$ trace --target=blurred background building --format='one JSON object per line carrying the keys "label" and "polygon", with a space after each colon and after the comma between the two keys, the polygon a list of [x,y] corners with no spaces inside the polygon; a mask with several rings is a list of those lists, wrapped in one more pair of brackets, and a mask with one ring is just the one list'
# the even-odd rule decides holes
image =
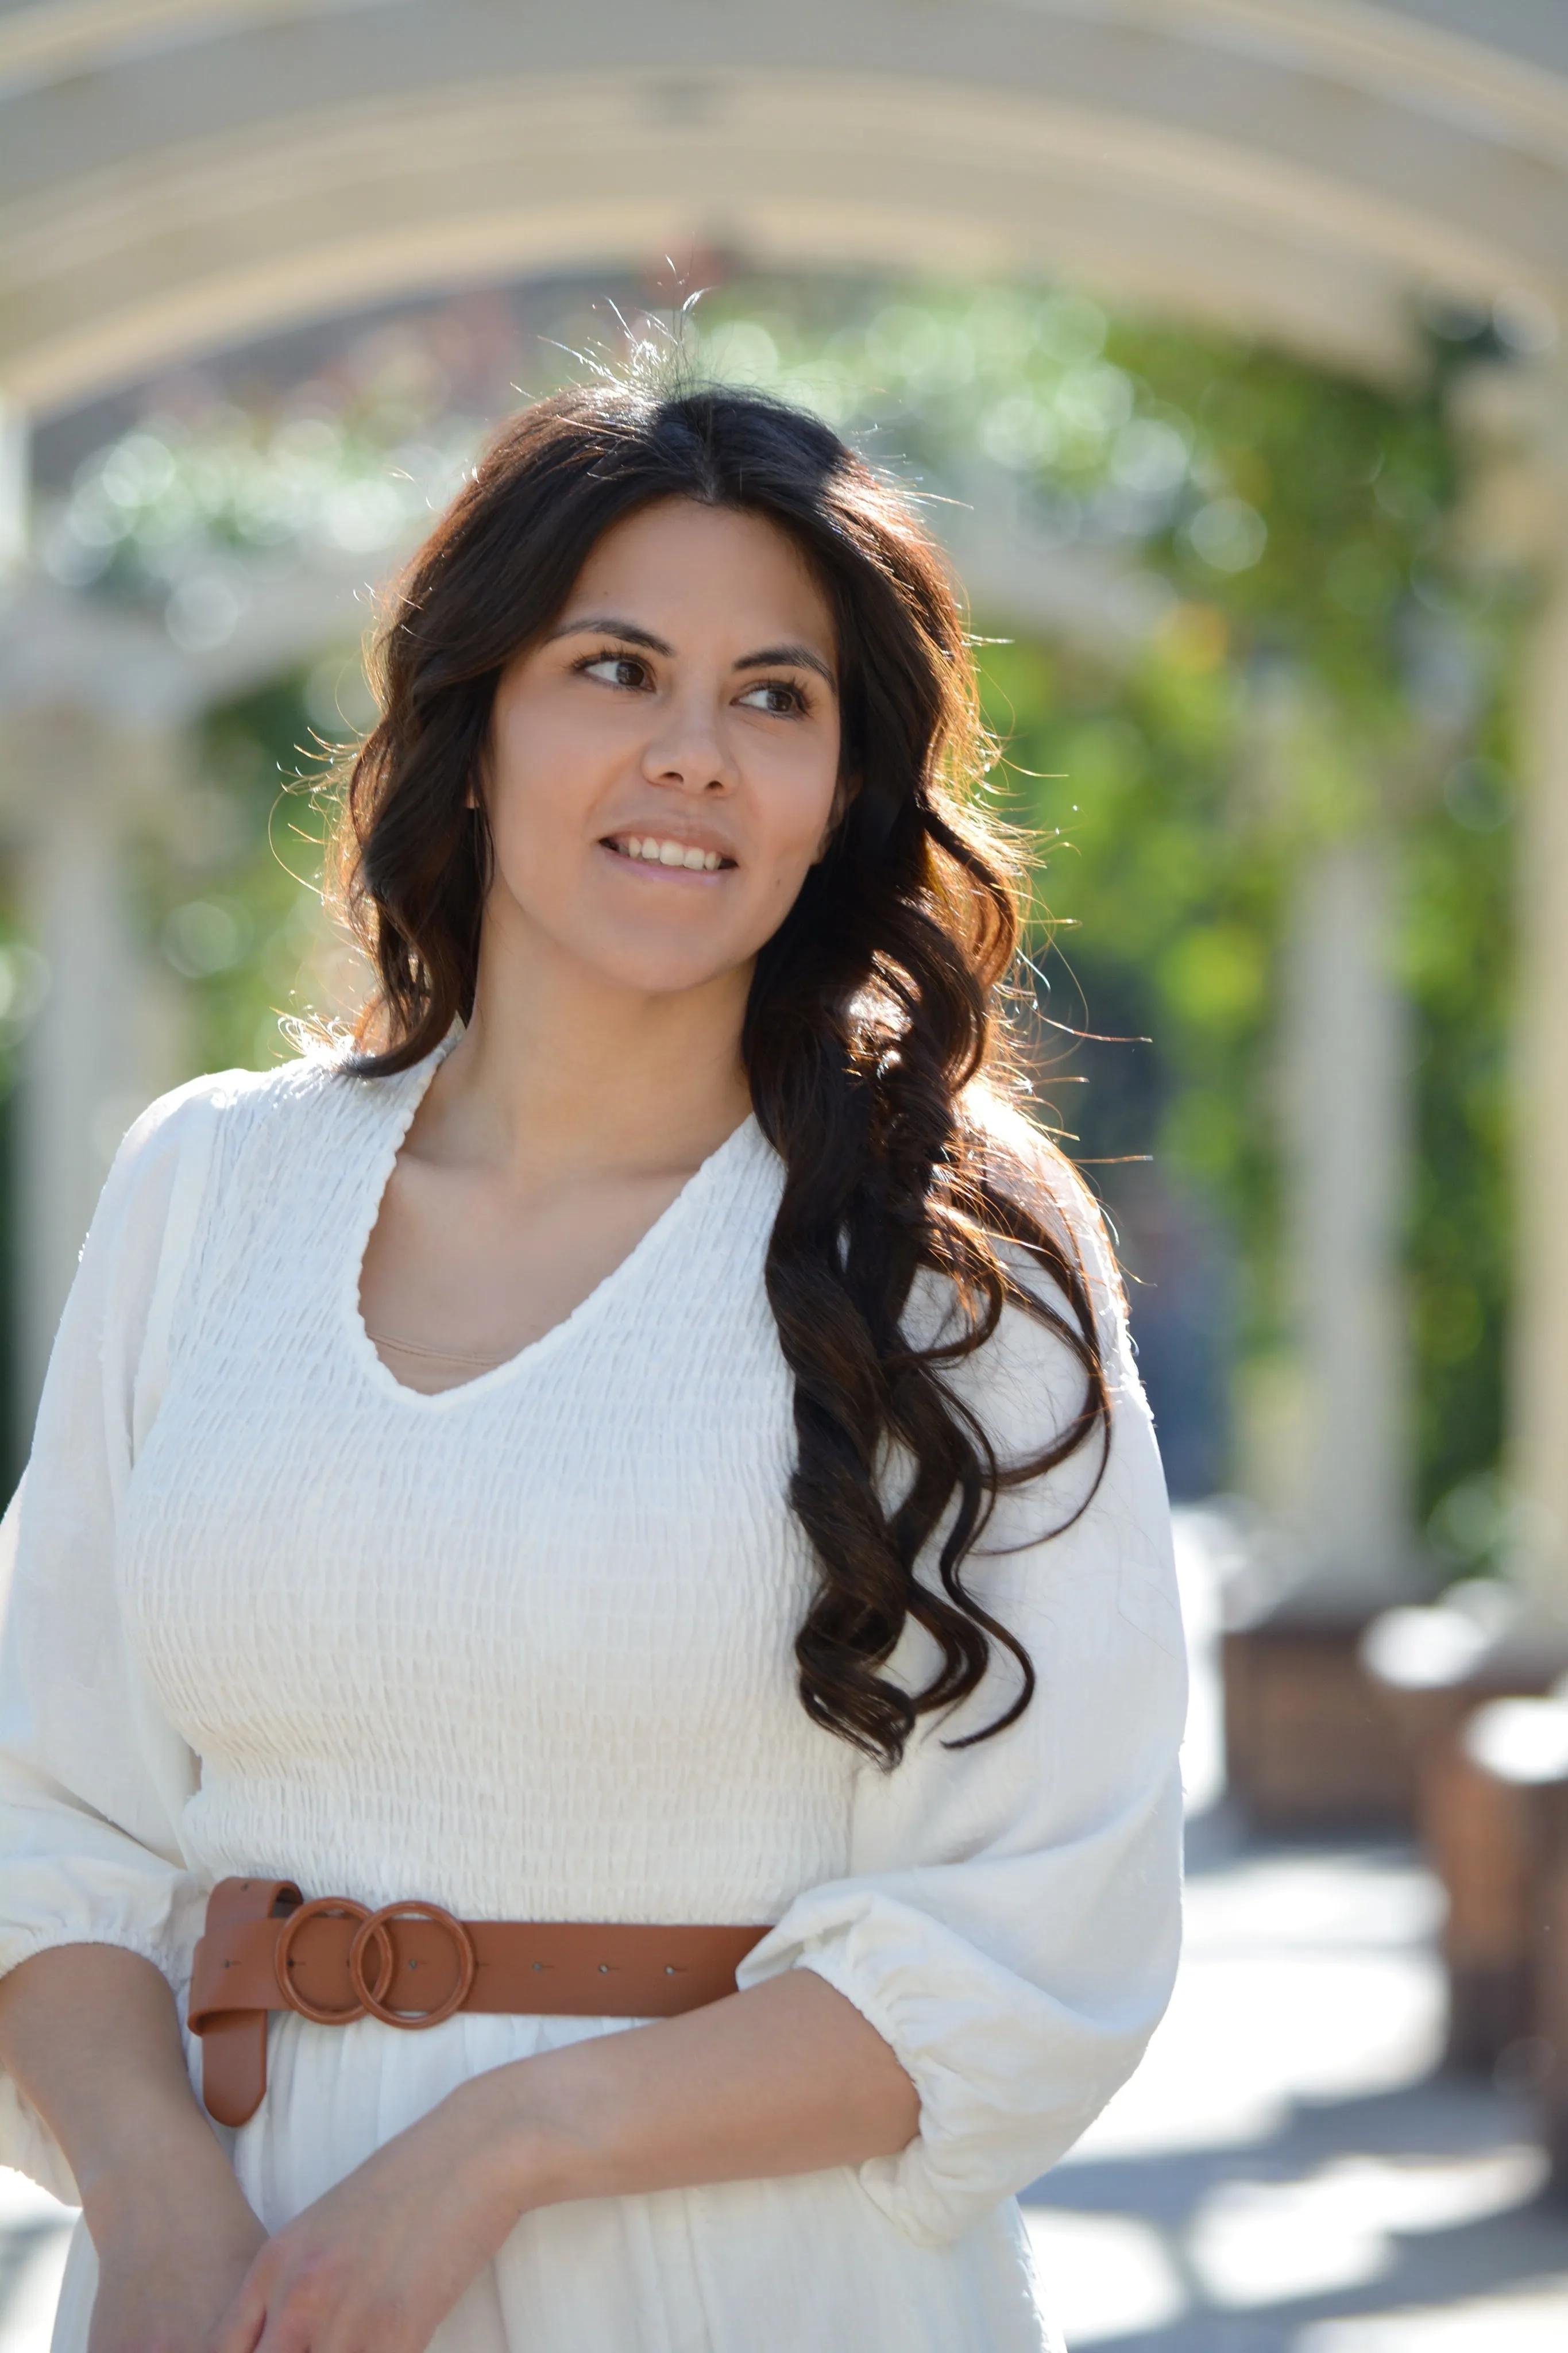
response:
{"label": "blurred background building", "polygon": [[[1177,1500],[1201,1665],[1223,1660],[1231,1793],[1222,1803],[1218,1714],[1194,1721],[1197,1968],[1152,2092],[1040,2209],[1043,2270],[1063,2283],[1072,2342],[1336,2353],[1568,2343],[1568,2225],[1519,2221],[1568,2147],[1568,1994],[1550,1931],[1568,1932],[1568,1703],[1552,1695],[1568,1657],[1568,26],[1558,0],[2,0],[0,30],[0,1386],[14,1477],[58,1310],[107,1159],[139,1108],[191,1071],[289,1053],[288,1024],[352,1006],[357,969],[319,902],[335,761],[373,713],[363,656],[382,593],[498,419],[524,398],[650,348],[807,402],[916,489],[969,594],[998,745],[997,802],[1037,840],[1037,907],[1018,1017],[1041,1109],[1104,1193],[1132,1286],[1134,1328]],[[1398,2238],[1512,2214],[1440,2276],[1401,2269]],[[20,2207],[12,2252],[36,2305],[50,2219]],[[1435,1884],[1397,1841],[1419,1826],[1450,1898],[1439,1966]],[[1219,2063],[1220,1999],[1257,2027]]]}

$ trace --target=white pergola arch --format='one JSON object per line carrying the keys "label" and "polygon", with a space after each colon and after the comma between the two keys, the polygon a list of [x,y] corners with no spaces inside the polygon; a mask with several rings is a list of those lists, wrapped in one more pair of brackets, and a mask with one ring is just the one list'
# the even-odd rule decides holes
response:
{"label": "white pergola arch", "polygon": [[[21,420],[67,409],[184,358],[342,311],[470,282],[733,251],[752,263],[1052,274],[1172,316],[1229,324],[1344,369],[1393,382],[1419,365],[1418,306],[1434,299],[1493,311],[1530,347],[1568,319],[1568,11],[1544,0],[0,0],[0,403]],[[1378,980],[1379,879],[1340,852],[1304,894],[1297,1006],[1304,1216],[1338,1290],[1314,1289],[1306,1323],[1317,1406],[1304,1514],[1325,1595],[1371,1588],[1405,1545],[1396,1255],[1399,1022],[1373,1020],[1351,1060],[1319,1052],[1320,997],[1337,997],[1344,1020]],[[1568,1246],[1556,1237],[1568,1181],[1568,711],[1552,683],[1568,670],[1568,587],[1556,590],[1542,628],[1524,909],[1530,1082],[1521,1145],[1524,1238],[1515,1461],[1531,1502],[1530,1566],[1544,1604],[1568,1601]],[[153,659],[83,677],[77,698],[91,725],[64,726],[46,663],[29,657],[24,616],[0,683],[11,738],[8,826],[31,841],[46,930],[80,938],[84,871],[110,890],[108,856],[83,864],[95,811],[138,789],[181,696]],[[89,1071],[79,1036],[108,981],[81,962],[36,1033],[34,1325],[46,1329],[79,1231],[85,1177],[70,1158]],[[1568,582],[1568,522],[1547,406],[1524,504],[1557,580]],[[1338,1086],[1353,1066],[1356,1089],[1326,1124],[1311,1117],[1314,1070]]]}
{"label": "white pergola arch", "polygon": [[1505,290],[1557,299],[1568,275],[1568,20],[1554,7],[1483,0],[15,0],[0,10],[0,385],[31,410],[68,406],[181,354],[342,308],[472,280],[721,246],[766,260],[1060,271],[1186,314],[1224,318],[1352,366],[1390,370],[1410,360],[1411,294],[1428,287],[1486,302]]}

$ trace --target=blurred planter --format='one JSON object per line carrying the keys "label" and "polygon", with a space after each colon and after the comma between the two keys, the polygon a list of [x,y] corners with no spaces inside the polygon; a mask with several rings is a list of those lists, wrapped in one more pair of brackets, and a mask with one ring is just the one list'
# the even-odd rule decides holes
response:
{"label": "blurred planter", "polygon": [[1531,2082],[1542,2103],[1543,2126],[1559,2187],[1568,2185],[1568,1696],[1498,1699],[1480,1707],[1425,1767],[1424,1798],[1429,1849],[1449,1898],[1443,1944],[1451,1995],[1448,2059],[1460,2067],[1506,2070]]}
{"label": "blurred planter", "polygon": [[1263,1828],[1409,1826],[1413,1819],[1415,1776],[1409,1749],[1362,1668],[1360,1651],[1368,1618],[1291,1616],[1284,1609],[1226,1633],[1222,1645],[1228,1786],[1252,1820]]}
{"label": "blurred planter", "polygon": [[1546,1896],[1560,1849],[1568,1853],[1568,1705],[1544,1697],[1566,1663],[1561,1646],[1523,1625],[1517,1599],[1505,1588],[1479,1583],[1458,1588],[1436,1606],[1386,1610],[1369,1627],[1361,1650],[1368,1680],[1405,1747],[1415,1779],[1416,1826],[1449,1899],[1443,1947],[1449,1989],[1448,2062],[1460,2068],[1490,2071],[1505,2054],[1540,2045],[1529,2065],[1539,2075],[1545,2041],[1542,2031]]}
{"label": "blurred planter", "polygon": [[1540,2083],[1543,2137],[1552,2160],[1553,2191],[1559,2202],[1568,2202],[1568,1837],[1560,1837],[1543,1879],[1540,1905],[1542,1927],[1538,1984],[1537,2037],[1531,2056],[1541,2063],[1531,2070]]}
{"label": "blurred planter", "polygon": [[1371,1620],[1362,1643],[1361,1659],[1366,1676],[1411,1758],[1418,1794],[1427,1763],[1448,1745],[1475,1709],[1494,1698],[1542,1695],[1568,1666],[1568,1657],[1557,1643],[1542,1641],[1522,1625],[1519,1598],[1497,1581],[1475,1580],[1453,1588],[1436,1605],[1387,1609]]}
{"label": "blurred planter", "polygon": [[1449,1984],[1448,2061],[1458,2067],[1490,2071],[1507,2049],[1538,2033],[1544,1894],[1568,1818],[1568,1708],[1545,1699],[1503,1699],[1482,1705],[1452,1740],[1427,1758],[1421,1802],[1426,1845],[1449,1900],[1442,1947]]}

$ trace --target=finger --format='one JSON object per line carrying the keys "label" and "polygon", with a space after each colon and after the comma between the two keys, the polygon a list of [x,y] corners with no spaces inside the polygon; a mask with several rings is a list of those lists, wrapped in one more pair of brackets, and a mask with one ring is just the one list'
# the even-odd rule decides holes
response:
{"label": "finger", "polygon": [[209,2339],[205,2353],[257,2353],[266,2321],[266,2297],[247,2278]]}

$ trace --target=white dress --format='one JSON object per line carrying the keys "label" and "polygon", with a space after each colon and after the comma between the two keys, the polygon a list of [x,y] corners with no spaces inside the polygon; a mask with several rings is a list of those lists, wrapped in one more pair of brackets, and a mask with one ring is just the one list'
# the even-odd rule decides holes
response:
{"label": "white dress", "polygon": [[[4,1524],[14,1570],[0,1670],[0,1971],[52,1945],[97,1940],[149,1956],[184,1995],[205,1890],[225,1873],[277,1876],[374,1905],[418,1894],[467,1917],[777,1924],[742,1968],[744,1984],[800,1965],[820,1971],[887,2037],[920,2092],[921,2133],[900,2156],[795,2178],[581,2202],[525,2217],[437,2335],[446,2353],[1022,2353],[1048,2345],[1014,2193],[1051,2165],[1132,2070],[1169,1995],[1177,1951],[1183,1659],[1163,1479],[1101,1242],[1078,1206],[1115,1395],[1110,1466],[1069,1532],[1037,1542],[1088,1484],[1083,1462],[1005,1501],[970,1581],[1032,1652],[1038,1694],[1013,1729],[956,1753],[942,1738],[989,1721],[1015,1687],[1002,1663],[956,1718],[923,1728],[891,1775],[810,1723],[797,1700],[792,1644],[815,1571],[784,1496],[794,1447],[790,1388],[763,1284],[783,1166],[752,1118],[712,1155],[630,1256],[558,1328],[479,1379],[435,1396],[404,1388],[378,1358],[357,1312],[359,1264],[394,1158],[438,1056],[394,1080],[356,1080],[321,1061],[199,1081],[153,1106],[125,1141],[106,1186],[55,1348],[27,1472]],[[275,2229],[473,2073],[623,2022],[460,2015],[422,2032],[274,2020],[266,2103],[228,2142],[246,2194]],[[1079,1385],[1060,1342],[1015,1310],[963,1377],[1003,1452],[1020,1451],[1070,1409]],[[0,2078],[0,2158],[71,2196],[61,2154],[11,2082]],[[91,2251],[79,2229],[56,2337],[57,2353],[82,2353],[92,2292]],[[893,1669],[924,1680],[923,1637],[911,1630]]]}

